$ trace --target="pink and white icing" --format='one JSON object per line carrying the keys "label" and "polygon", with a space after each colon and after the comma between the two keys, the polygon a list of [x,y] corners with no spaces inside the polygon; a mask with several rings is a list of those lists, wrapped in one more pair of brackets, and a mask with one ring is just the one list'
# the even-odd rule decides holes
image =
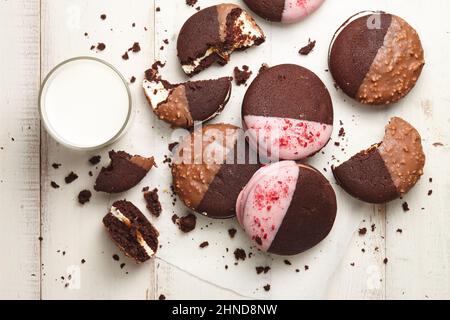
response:
{"label": "pink and white icing", "polygon": [[312,155],[324,147],[331,137],[333,126],[317,122],[294,119],[248,115],[244,117],[244,124],[249,143],[262,156],[274,161],[281,159],[286,160],[300,160]]}
{"label": "pink and white icing", "polygon": [[236,206],[237,218],[244,231],[254,240],[260,249],[264,251],[268,251],[282,223],[290,205],[293,195],[295,191],[299,174],[299,166],[293,161],[283,161],[263,167],[257,171],[238,197]]}
{"label": "pink and white icing", "polygon": [[293,23],[302,20],[316,10],[322,5],[325,0],[285,0],[285,5],[284,10],[282,16],[282,23]]}

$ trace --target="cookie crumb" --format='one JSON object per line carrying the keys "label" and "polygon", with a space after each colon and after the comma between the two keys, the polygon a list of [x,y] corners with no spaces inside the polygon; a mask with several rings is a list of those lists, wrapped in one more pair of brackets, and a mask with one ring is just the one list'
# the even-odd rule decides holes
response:
{"label": "cookie crumb", "polygon": [[388,258],[384,258],[383,263],[386,265],[388,262]]}
{"label": "cookie crumb", "polygon": [[106,45],[103,43],[98,43],[96,48],[98,49],[96,50],[103,51],[106,49]]}
{"label": "cookie crumb", "polygon": [[59,163],[53,163],[52,166],[54,169],[59,169],[61,166],[61,164]]}
{"label": "cookie crumb", "polygon": [[367,229],[365,228],[360,228],[359,231],[359,235],[363,236],[364,235],[367,233]]}
{"label": "cookie crumb", "polygon": [[112,256],[113,260],[118,261],[120,260],[120,258],[117,254],[113,254]]}
{"label": "cookie crumb", "polygon": [[403,231],[402,229],[398,228],[396,231],[396,232],[401,234]]}
{"label": "cookie crumb", "polygon": [[410,210],[409,206],[407,202],[404,202],[402,205],[403,211],[406,212],[410,211]]}
{"label": "cookie crumb", "polygon": [[311,39],[308,39],[308,44],[300,49],[299,52],[300,55],[308,55],[314,48],[316,44],[316,41],[311,41]]}
{"label": "cookie crumb", "polygon": [[240,86],[245,84],[252,74],[252,71],[249,71],[249,67],[247,65],[243,65],[241,70],[237,67],[234,68],[234,78],[236,85]]}
{"label": "cookie crumb", "polygon": [[232,237],[232,240],[235,236],[237,232],[238,231],[234,228],[232,228],[228,230],[228,233],[231,239]]}
{"label": "cookie crumb", "polygon": [[198,0],[186,0],[186,5],[193,7],[196,5],[197,1]]}
{"label": "cookie crumb", "polygon": [[92,157],[89,160],[89,162],[93,165],[98,165],[96,164],[100,163],[101,159],[101,156],[97,155]]}
{"label": "cookie crumb", "polygon": [[191,213],[186,216],[179,218],[177,217],[175,221],[175,224],[178,225],[179,228],[182,232],[187,233],[188,233],[194,230],[196,226],[196,216],[193,214]]}
{"label": "cookie crumb", "polygon": [[126,52],[122,55],[122,59],[125,60],[129,60],[129,57],[128,52]]}
{"label": "cookie crumb", "polygon": [[102,19],[100,20],[106,20],[107,16],[106,14],[101,14],[100,18]]}
{"label": "cookie crumb", "polygon": [[204,248],[209,246],[209,242],[207,241],[202,242],[199,246],[200,248]]}
{"label": "cookie crumb", "polygon": [[69,175],[65,177],[65,180],[66,184],[70,184],[71,183],[77,179],[78,179],[78,175],[76,174],[72,171]]}
{"label": "cookie crumb", "polygon": [[50,182],[52,188],[57,189],[61,188],[60,187],[56,182],[52,181],[51,180],[51,184]]}
{"label": "cookie crumb", "polygon": [[144,198],[147,204],[147,208],[150,212],[150,213],[156,217],[159,217],[162,211],[162,207],[160,201],[159,202],[158,189],[156,188],[151,191],[145,191],[144,194]]}
{"label": "cookie crumb", "polygon": [[92,195],[91,191],[87,190],[83,190],[79,193],[78,198],[78,200],[80,204],[84,205],[85,203],[89,202],[92,196]]}
{"label": "cookie crumb", "polygon": [[285,264],[290,266],[291,265],[293,264],[288,260],[284,260],[284,262]]}
{"label": "cookie crumb", "polygon": [[164,294],[160,294],[159,298],[157,299],[162,300],[166,300],[166,296]]}
{"label": "cookie crumb", "polygon": [[266,292],[270,291],[271,287],[271,286],[272,285],[268,284],[263,287]]}
{"label": "cookie crumb", "polygon": [[244,249],[237,248],[234,252],[235,259],[238,261],[238,260],[242,260],[245,261],[245,260],[247,256],[247,255]]}

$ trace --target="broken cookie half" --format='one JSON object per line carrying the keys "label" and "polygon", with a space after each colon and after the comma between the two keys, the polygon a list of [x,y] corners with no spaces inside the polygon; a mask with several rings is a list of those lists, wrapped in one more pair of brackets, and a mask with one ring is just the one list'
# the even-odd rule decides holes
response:
{"label": "broken cookie half", "polygon": [[216,62],[222,65],[227,64],[232,53],[237,50],[243,50],[250,47],[262,44],[265,40],[265,36],[262,30],[257,24],[251,15],[238,6],[233,4],[222,4],[206,8],[196,13],[187,20],[180,31],[177,44],[178,54],[183,70],[188,76],[192,76],[207,68]]}
{"label": "broken cookie half", "polygon": [[159,232],[152,225],[137,207],[130,202],[126,201],[117,201],[112,206],[109,213],[103,219],[103,223],[112,239],[124,254],[132,258],[138,263],[145,262],[156,254],[158,247],[158,242]]}
{"label": "broken cookie half", "polygon": [[116,152],[113,150],[108,153],[111,160],[110,166],[102,168],[96,180],[94,190],[109,193],[118,193],[126,191],[137,185],[147,174],[154,165],[155,167],[155,162],[153,157],[147,158],[137,155],[132,156],[124,151],[120,151]]}
{"label": "broken cookie half", "polygon": [[191,81],[178,84],[172,84],[167,81],[161,79],[156,70],[151,69],[146,71],[146,77],[143,82],[143,86],[146,97],[154,113],[162,120],[172,125],[172,127],[185,128],[190,128],[194,126],[194,122],[201,122],[210,120],[219,114],[225,107],[230,97],[232,85],[231,84],[232,78],[226,77],[213,80]]}

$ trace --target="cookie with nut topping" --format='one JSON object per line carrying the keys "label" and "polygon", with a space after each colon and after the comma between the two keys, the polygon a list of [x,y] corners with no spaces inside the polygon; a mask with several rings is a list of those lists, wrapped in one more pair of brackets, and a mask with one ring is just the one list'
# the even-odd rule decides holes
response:
{"label": "cookie with nut topping", "polygon": [[387,105],[396,102],[404,97],[412,90],[419,78],[425,63],[423,48],[417,31],[403,19],[395,15],[380,12],[370,13],[364,12],[349,19],[336,33],[332,41],[329,56],[329,68],[337,84],[347,95],[364,104],[375,105]]}
{"label": "cookie with nut topping", "polygon": [[348,193],[354,197],[369,203],[385,203],[396,199],[404,195],[414,187],[423,174],[423,170],[425,163],[425,155],[422,148],[420,133],[410,124],[401,118],[394,117],[386,127],[385,134],[382,142],[374,145],[368,149],[360,152],[347,161],[338,166],[332,168],[335,177],[339,185]]}

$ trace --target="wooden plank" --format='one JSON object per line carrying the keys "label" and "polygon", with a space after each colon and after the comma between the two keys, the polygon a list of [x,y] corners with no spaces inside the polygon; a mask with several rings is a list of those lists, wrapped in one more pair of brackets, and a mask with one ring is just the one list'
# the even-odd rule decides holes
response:
{"label": "wooden plank", "polygon": [[[96,152],[76,152],[68,150],[59,145],[44,133],[42,148],[42,213],[43,233],[42,254],[44,265],[42,273],[42,295],[44,299],[144,299],[154,297],[154,283],[153,262],[140,266],[135,266],[133,262],[122,255],[106,234],[101,221],[114,200],[127,198],[143,208],[143,201],[139,186],[129,194],[110,196],[95,193],[91,202],[82,207],[76,200],[79,191],[85,188],[92,190],[94,179],[88,175],[89,170],[97,173],[101,166],[93,167],[88,164],[89,157],[97,153],[102,156],[102,166],[108,163],[107,151],[112,148],[138,154],[150,154],[154,151],[148,144],[152,124],[148,109],[139,84],[142,80],[144,68],[153,60],[153,1],[142,0],[122,1],[81,0],[75,1],[64,0],[60,1],[42,0],[42,51],[45,53],[42,58],[43,76],[54,66],[64,60],[75,56],[89,55],[104,59],[116,66],[126,78],[137,77],[136,83],[130,85],[134,103],[134,122],[128,133],[122,140],[110,147]],[[135,42],[139,42],[142,50],[138,54],[130,53],[130,58],[127,62],[121,58],[123,54]],[[71,170],[79,174],[79,179],[69,185],[64,184],[64,178]],[[91,51],[90,47],[100,42],[106,43],[106,49],[102,52]],[[57,190],[50,188],[50,181],[55,181],[62,186]],[[53,162],[62,163],[61,169],[56,170],[51,167]],[[114,261],[111,256],[118,253],[120,257],[120,262]],[[100,19],[101,14],[108,16],[105,20]],[[121,263],[126,263],[122,270]]]}
{"label": "wooden plank", "polygon": [[0,299],[35,299],[39,298],[39,172],[39,137],[40,127],[36,103],[38,94],[40,73],[39,66],[40,44],[39,9],[39,0],[0,1],[0,28],[2,32],[2,57],[0,61],[0,102],[2,113],[0,119],[0,200],[3,208],[0,214],[0,251],[4,258],[0,274]]}

